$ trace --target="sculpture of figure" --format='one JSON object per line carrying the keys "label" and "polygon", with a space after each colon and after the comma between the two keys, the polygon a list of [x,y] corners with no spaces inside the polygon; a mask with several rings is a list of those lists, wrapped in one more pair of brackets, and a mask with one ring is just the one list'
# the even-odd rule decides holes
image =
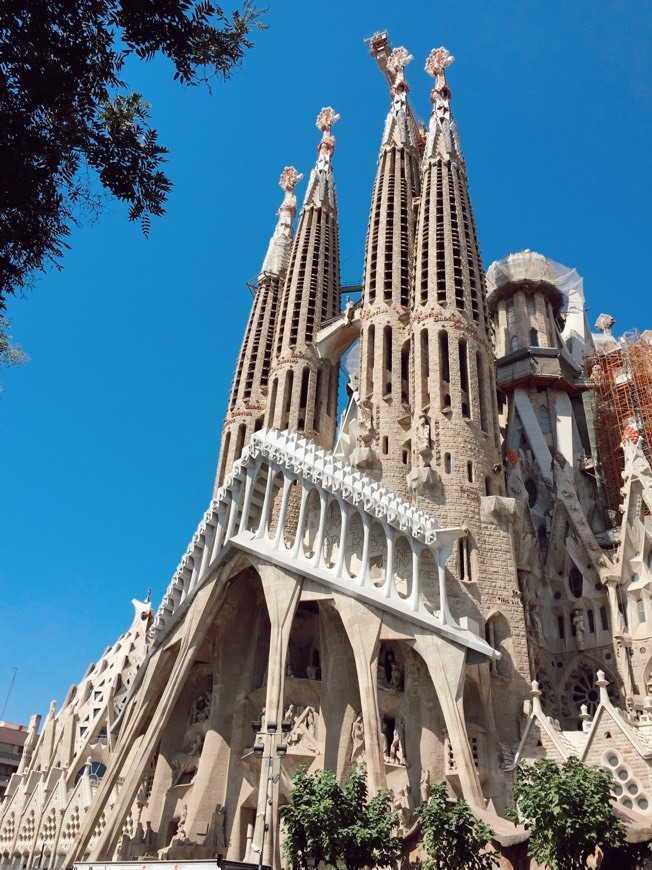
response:
{"label": "sculpture of figure", "polygon": [[390,688],[398,692],[402,690],[402,685],[403,675],[399,665],[394,661],[391,665],[391,671],[390,675],[389,684]]}
{"label": "sculpture of figure", "polygon": [[307,677],[312,680],[317,680],[321,679],[321,672],[320,663],[319,650],[315,649],[312,655],[312,663],[306,667]]}
{"label": "sculpture of figure", "polygon": [[350,296],[346,296],[346,302],[344,316],[345,322],[347,326],[351,324],[353,315],[353,304]]}
{"label": "sculpture of figure", "polygon": [[204,736],[200,733],[196,733],[189,744],[175,758],[173,762],[174,776],[173,775],[172,787],[178,785],[185,774],[194,774],[189,782],[193,781],[197,771],[203,745]]}
{"label": "sculpture of figure", "polygon": [[422,459],[424,465],[429,466],[432,460],[432,452],[431,429],[429,420],[426,414],[420,414],[416,427],[415,437],[417,452]]}
{"label": "sculpture of figure", "polygon": [[226,853],[227,848],[225,838],[225,823],[224,808],[219,804],[212,813],[210,824],[202,845],[208,849],[210,853],[218,858]]}
{"label": "sculpture of figure", "polygon": [[530,604],[528,610],[531,626],[536,639],[540,641],[543,637],[543,629],[540,617],[537,608],[535,604]]}
{"label": "sculpture of figure", "polygon": [[307,731],[313,736],[315,735],[316,726],[315,725],[315,712],[314,707],[308,706],[305,712],[303,724]]}
{"label": "sculpture of figure", "polygon": [[431,788],[430,779],[430,771],[427,769],[422,769],[421,773],[419,787],[420,785],[420,793],[421,803],[426,803],[429,797]]}
{"label": "sculpture of figure", "polygon": [[404,728],[402,721],[399,721],[395,726],[391,742],[389,754],[390,762],[401,765],[405,764]]}
{"label": "sculpture of figure", "polygon": [[351,757],[351,761],[354,761],[364,754],[364,726],[362,714],[358,713],[353,723],[351,733],[353,743]]}
{"label": "sculpture of figure", "polygon": [[367,402],[362,401],[357,404],[357,417],[358,439],[359,446],[366,447],[370,445],[372,440],[372,428],[373,424],[371,411]]}
{"label": "sculpture of figure", "polygon": [[181,808],[180,818],[177,824],[177,830],[175,835],[172,840],[171,845],[175,845],[183,843],[187,838],[186,828],[187,810],[187,805],[183,804]]}
{"label": "sculpture of figure", "polygon": [[283,717],[284,721],[289,722],[291,726],[291,730],[295,727],[296,713],[296,709],[294,704],[290,703]]}
{"label": "sculpture of figure", "polygon": [[197,697],[194,701],[191,709],[190,720],[190,724],[200,723],[205,721],[209,718],[211,705],[212,695],[211,691],[206,691]]}
{"label": "sculpture of figure", "polygon": [[409,800],[408,793],[409,787],[403,787],[398,792],[394,799],[394,807],[399,814],[399,828],[405,832],[410,829],[411,817],[411,811],[409,805]]}
{"label": "sculpture of figure", "polygon": [[572,620],[575,631],[576,640],[578,649],[582,651],[585,647],[584,632],[585,631],[584,616],[581,609],[577,609],[573,611]]}
{"label": "sculpture of figure", "polygon": [[121,835],[117,852],[117,856],[118,860],[123,861],[129,860],[130,854],[130,847],[131,843],[130,838],[127,832],[123,831],[122,835]]}
{"label": "sculpture of figure", "polygon": [[151,823],[148,819],[145,824],[145,829],[143,841],[144,846],[144,850],[143,854],[153,854],[154,840],[154,832],[151,827]]}
{"label": "sculpture of figure", "polygon": [[386,650],[384,660],[384,665],[385,679],[388,685],[390,683],[392,672],[392,666],[395,662],[395,655],[393,650],[390,646]]}

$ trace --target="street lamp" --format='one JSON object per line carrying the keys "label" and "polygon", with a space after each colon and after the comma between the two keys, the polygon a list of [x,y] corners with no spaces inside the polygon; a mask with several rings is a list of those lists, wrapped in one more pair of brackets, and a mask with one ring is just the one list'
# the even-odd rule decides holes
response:
{"label": "street lamp", "polygon": [[[262,732],[262,724],[260,720],[255,720],[250,723],[256,737],[261,736],[264,742],[254,742],[253,750],[256,757],[267,762],[267,774],[265,782],[265,798],[262,815],[262,837],[259,855],[258,868],[262,870],[266,834],[269,828],[268,821],[268,807],[272,807],[273,801],[270,792],[270,783],[277,783],[280,778],[280,760],[287,754],[287,744],[283,742],[275,743],[277,732],[277,723],[271,721],[266,723],[266,732]],[[285,719],[281,723],[281,740],[292,730],[292,722]],[[274,775],[274,762],[277,757],[279,761],[279,771]]]}

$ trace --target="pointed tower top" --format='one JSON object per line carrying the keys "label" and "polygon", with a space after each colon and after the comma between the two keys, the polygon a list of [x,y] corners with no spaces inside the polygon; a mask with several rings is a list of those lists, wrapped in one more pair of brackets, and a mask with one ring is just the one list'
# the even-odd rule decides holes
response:
{"label": "pointed tower top", "polygon": [[450,112],[449,105],[451,94],[446,81],[446,68],[451,65],[455,59],[444,46],[432,50],[426,61],[425,67],[425,71],[436,79],[435,85],[431,92],[431,100],[434,106],[434,111],[441,120],[448,116]]}
{"label": "pointed tower top", "polygon": [[286,167],[280,177],[279,184],[285,194],[283,201],[278,211],[278,221],[264,260],[261,272],[282,275],[287,267],[293,235],[293,221],[296,214],[296,198],[294,191],[297,184],[303,177],[293,166]]}
{"label": "pointed tower top", "polygon": [[325,171],[329,169],[331,164],[331,159],[335,149],[335,138],[331,132],[332,128],[340,117],[331,107],[323,107],[316,120],[316,125],[322,132],[322,139],[317,148],[319,155],[317,163],[317,169],[321,171]]}
{"label": "pointed tower top", "polygon": [[400,108],[407,108],[407,96],[409,92],[409,85],[405,77],[405,67],[414,59],[405,47],[398,47],[392,51],[387,60],[387,69],[393,79],[390,85],[390,90],[393,100],[393,107],[396,113]]}

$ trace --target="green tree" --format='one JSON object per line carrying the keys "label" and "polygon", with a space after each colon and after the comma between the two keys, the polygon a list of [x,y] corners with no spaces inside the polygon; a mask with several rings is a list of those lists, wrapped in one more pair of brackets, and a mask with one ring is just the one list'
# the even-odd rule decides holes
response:
{"label": "green tree", "polygon": [[423,865],[427,870],[446,870],[455,866],[466,870],[491,870],[498,865],[497,852],[484,851],[493,837],[493,832],[489,826],[475,817],[469,805],[463,800],[452,801],[448,798],[446,782],[434,784],[427,802],[421,805],[416,812],[422,830],[424,846],[428,856]]}
{"label": "green tree", "polygon": [[572,755],[560,768],[554,761],[545,759],[532,764],[520,762],[517,766],[513,791],[518,813],[509,813],[514,820],[519,819],[531,832],[527,853],[539,863],[555,870],[577,870],[586,866],[586,860],[598,846],[604,850],[620,847],[624,839],[624,827],[615,815],[611,802],[612,777],[597,767],[589,767]]}
{"label": "green tree", "polygon": [[0,12],[0,311],[7,296],[31,285],[34,271],[58,264],[72,226],[87,209],[94,213],[102,206],[102,188],[129,205],[129,219],[139,221],[147,234],[151,215],[162,215],[171,183],[160,168],[167,152],[148,123],[149,105],[120,78],[128,56],[150,61],[158,53],[170,59],[175,79],[190,86],[215,76],[227,78],[251,45],[249,34],[259,23],[260,13],[246,0],[241,11],[229,16],[207,0],[3,0]]}
{"label": "green tree", "polygon": [[20,365],[28,360],[21,348],[12,343],[12,337],[9,333],[10,323],[0,312],[0,368],[15,365]]}
{"label": "green tree", "polygon": [[342,789],[331,770],[320,770],[309,776],[303,767],[293,776],[290,803],[279,809],[286,836],[284,851],[294,870],[303,870],[321,863],[332,866],[343,866],[350,870],[368,866],[385,867],[396,859],[400,851],[401,839],[391,833],[398,823],[398,814],[393,810],[391,793],[383,789],[369,801],[364,767],[358,765],[350,773]]}

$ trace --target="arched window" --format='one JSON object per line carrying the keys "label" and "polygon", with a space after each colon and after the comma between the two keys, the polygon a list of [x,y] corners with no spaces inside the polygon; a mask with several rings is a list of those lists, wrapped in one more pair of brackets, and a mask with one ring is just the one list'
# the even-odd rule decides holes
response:
{"label": "arched window", "polygon": [[551,431],[550,413],[546,405],[542,405],[539,410],[539,420],[541,431],[545,434],[549,434]]}
{"label": "arched window", "polygon": [[[90,763],[90,778],[92,782],[99,783],[102,779],[107,769],[105,765],[100,762],[95,761]],[[83,775],[87,765],[85,763],[78,771],[75,777],[75,784],[79,781]]]}
{"label": "arched window", "polygon": [[538,347],[539,345],[538,331],[534,328],[531,328],[529,333],[530,347]]}
{"label": "arched window", "polygon": [[452,459],[450,453],[446,453],[444,457],[444,467],[447,474],[452,473]]}
{"label": "arched window", "polygon": [[577,567],[573,567],[570,572],[568,580],[570,592],[575,598],[579,598],[582,596],[583,588],[583,578],[581,573]]}

